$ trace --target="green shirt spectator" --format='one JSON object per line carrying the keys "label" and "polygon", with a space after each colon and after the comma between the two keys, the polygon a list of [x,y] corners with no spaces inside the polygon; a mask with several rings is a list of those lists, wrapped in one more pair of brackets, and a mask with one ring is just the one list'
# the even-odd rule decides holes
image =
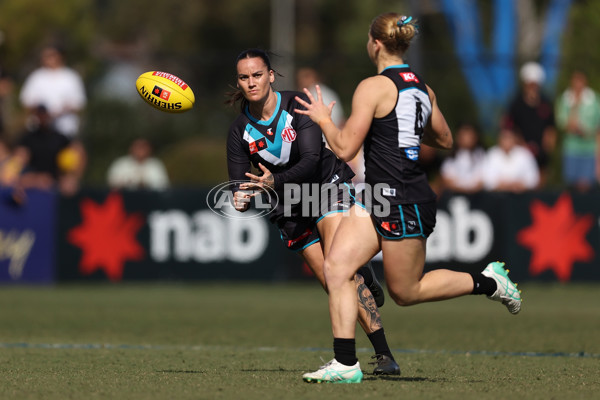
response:
{"label": "green shirt spectator", "polygon": [[570,87],[565,90],[558,100],[556,106],[556,118],[558,127],[564,132],[563,149],[563,180],[569,185],[582,190],[588,190],[593,184],[597,183],[600,170],[600,163],[598,157],[598,136],[600,132],[600,96],[587,86],[587,76],[582,71],[576,71],[572,73]]}

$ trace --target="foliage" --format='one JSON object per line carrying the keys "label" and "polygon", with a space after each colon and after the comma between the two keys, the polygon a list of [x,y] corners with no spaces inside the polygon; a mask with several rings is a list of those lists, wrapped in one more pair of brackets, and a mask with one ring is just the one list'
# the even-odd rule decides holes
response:
{"label": "foliage", "polygon": [[5,37],[2,49],[2,65],[19,79],[23,79],[25,74],[35,67],[40,47],[50,42],[62,42],[70,51],[70,60],[77,60],[77,63],[86,62],[89,56],[85,54],[89,48],[97,31],[93,16],[93,0],[62,0],[50,2],[43,0],[5,0],[0,3],[0,27]]}

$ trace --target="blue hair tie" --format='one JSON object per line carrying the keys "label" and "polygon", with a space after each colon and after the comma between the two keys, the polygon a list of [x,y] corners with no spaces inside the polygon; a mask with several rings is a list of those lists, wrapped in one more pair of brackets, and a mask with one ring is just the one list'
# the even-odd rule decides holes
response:
{"label": "blue hair tie", "polygon": [[398,19],[397,26],[401,27],[409,23],[413,19],[412,16],[403,16],[399,21]]}

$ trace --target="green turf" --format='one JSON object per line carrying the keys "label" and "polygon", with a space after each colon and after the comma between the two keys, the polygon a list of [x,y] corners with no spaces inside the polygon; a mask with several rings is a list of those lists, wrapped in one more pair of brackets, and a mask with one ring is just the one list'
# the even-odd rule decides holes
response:
{"label": "green turf", "polygon": [[[301,379],[302,373],[314,369],[332,357],[326,296],[315,283],[292,285],[120,285],[60,286],[54,288],[0,287],[0,398],[5,399],[355,399],[378,398],[429,399],[528,399],[597,398],[600,391],[600,305],[598,285],[523,285],[525,300],[521,314],[513,316],[501,305],[479,296],[402,308],[393,305],[389,299],[382,311],[387,337],[403,370],[402,377],[383,379],[367,374],[361,385],[305,384]],[[357,334],[358,356],[365,372],[370,372],[370,344],[360,330]]]}

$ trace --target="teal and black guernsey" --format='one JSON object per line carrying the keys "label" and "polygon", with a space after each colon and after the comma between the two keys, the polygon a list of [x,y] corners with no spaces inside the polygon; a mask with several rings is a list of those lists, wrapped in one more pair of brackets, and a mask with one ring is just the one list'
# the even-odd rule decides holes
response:
{"label": "teal and black guernsey", "polygon": [[[230,126],[227,143],[227,159],[229,179],[233,181],[248,180],[244,173],[251,171],[251,164],[257,168],[260,162],[273,173],[276,193],[282,200],[285,183],[342,183],[350,180],[354,174],[348,165],[339,159],[326,147],[322,137],[322,131],[308,116],[296,113],[294,109],[304,109],[295,99],[296,95],[308,102],[305,94],[293,91],[276,92],[277,100],[276,110],[268,121],[258,120],[250,114],[247,107]],[[280,201],[271,216],[271,220],[275,221],[283,215],[283,205]]]}

